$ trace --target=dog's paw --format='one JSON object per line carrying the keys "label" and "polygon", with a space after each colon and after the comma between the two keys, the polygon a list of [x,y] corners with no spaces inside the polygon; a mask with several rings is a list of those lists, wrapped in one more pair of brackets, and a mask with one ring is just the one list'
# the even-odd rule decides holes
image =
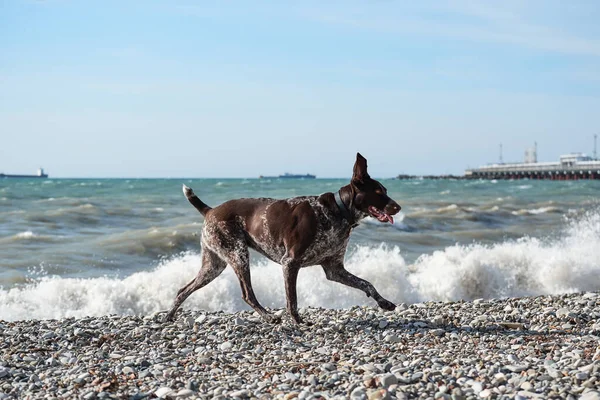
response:
{"label": "dog's paw", "polygon": [[169,313],[163,317],[161,322],[166,323],[173,322],[174,320],[174,314]]}
{"label": "dog's paw", "polygon": [[384,299],[382,299],[379,303],[378,301],[379,306],[383,309],[388,311],[392,311],[395,310],[396,306],[396,305],[389,301]]}
{"label": "dog's paw", "polygon": [[262,316],[264,318],[266,322],[273,324],[280,324],[282,320],[281,316],[279,315],[270,314],[266,314]]}
{"label": "dog's paw", "polygon": [[294,316],[293,314],[292,316],[292,320],[294,325],[300,325],[311,326],[314,325],[310,322],[302,318],[298,315]]}

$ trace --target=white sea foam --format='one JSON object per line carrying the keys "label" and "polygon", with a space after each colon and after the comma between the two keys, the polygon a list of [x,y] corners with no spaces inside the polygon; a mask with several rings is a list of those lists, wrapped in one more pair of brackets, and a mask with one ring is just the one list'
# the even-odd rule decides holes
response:
{"label": "white sea foam", "polygon": [[[407,265],[400,248],[383,245],[378,247],[357,246],[350,252],[346,261],[347,268],[357,275],[372,282],[382,295],[397,303],[402,302],[410,303],[434,300],[452,300],[550,294],[600,289],[600,212],[586,214],[575,222],[571,222],[554,238],[541,239],[527,238],[490,245],[475,244],[468,246],[455,245],[421,257],[413,265]],[[0,290],[0,320],[56,318],[72,316],[115,314],[147,314],[169,308],[178,289],[194,277],[200,265],[200,254],[187,253],[163,262],[155,268],[146,272],[137,272],[123,279],[105,277],[89,279],[60,278],[55,276],[33,277],[31,283],[21,287]],[[301,270],[298,280],[299,305],[341,308],[357,305],[376,305],[361,292],[326,280],[321,267],[312,267]],[[238,282],[229,267],[220,277],[206,287],[196,292],[184,303],[184,307],[194,309],[233,311],[249,308],[242,300]],[[285,304],[284,285],[280,266],[274,263],[254,261],[252,280],[256,295],[264,306],[282,308]]]}
{"label": "white sea foam", "polygon": [[30,239],[35,237],[38,236],[31,231],[23,231],[25,232],[21,232],[15,235],[14,237],[18,239]]}
{"label": "white sea foam", "polygon": [[533,215],[542,214],[561,211],[558,207],[547,206],[549,207],[543,207],[532,209],[522,209],[517,211],[513,211],[512,214],[515,215],[524,215],[529,214]]}
{"label": "white sea foam", "polygon": [[[56,242],[61,240],[66,236],[58,235],[48,235],[38,234],[28,230],[23,232],[18,233],[12,236],[4,237],[0,237],[0,244],[4,243],[19,242],[44,242],[49,243]],[[0,312],[0,319],[1,317],[1,310]]]}
{"label": "white sea foam", "polygon": [[439,213],[446,213],[455,211],[459,209],[458,205],[456,204],[450,204],[450,205],[443,207],[437,209],[436,211]]}

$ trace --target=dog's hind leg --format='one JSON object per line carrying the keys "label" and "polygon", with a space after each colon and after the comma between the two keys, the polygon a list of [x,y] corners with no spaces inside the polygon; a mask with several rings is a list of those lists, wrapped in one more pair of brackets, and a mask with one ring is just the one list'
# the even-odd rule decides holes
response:
{"label": "dog's hind leg", "polygon": [[195,278],[179,290],[173,305],[166,317],[167,322],[168,321],[172,320],[176,312],[183,302],[195,291],[205,286],[212,281],[223,272],[227,265],[217,254],[205,247],[202,254],[202,265],[200,270]]}
{"label": "dog's hind leg", "polygon": [[238,248],[237,252],[224,255],[229,265],[234,269],[239,281],[242,293],[243,300],[255,310],[262,318],[271,323],[276,323],[280,322],[280,318],[275,316],[266,310],[258,301],[252,287],[249,260],[249,253],[247,247],[242,250]]}
{"label": "dog's hind leg", "polygon": [[266,310],[258,301],[253,290],[251,280],[249,252],[245,237],[243,233],[243,229],[236,224],[230,223],[223,223],[213,233],[210,237],[206,239],[219,255],[224,260],[232,267],[239,281],[242,293],[243,300],[250,306],[265,320],[272,323],[280,322],[280,318],[275,316]]}
{"label": "dog's hind leg", "polygon": [[344,268],[343,261],[339,260],[334,260],[332,261],[322,263],[322,267],[328,280],[338,282],[350,287],[351,287],[364,291],[368,297],[372,297],[378,304],[382,308],[389,311],[394,310],[396,306],[391,302],[382,297],[377,291],[371,283],[352,274]]}

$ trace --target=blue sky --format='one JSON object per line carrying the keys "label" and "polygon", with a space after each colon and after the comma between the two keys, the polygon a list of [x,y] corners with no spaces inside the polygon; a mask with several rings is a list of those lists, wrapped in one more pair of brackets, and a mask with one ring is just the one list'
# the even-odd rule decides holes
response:
{"label": "blue sky", "polygon": [[537,141],[539,160],[550,161],[569,151],[592,152],[594,133],[600,133],[600,5],[598,1],[529,0],[525,1],[238,1],[0,1],[0,173],[32,173],[41,165],[54,177],[248,177],[286,172],[314,173],[322,177],[348,177],[357,151],[367,157],[372,176],[389,177],[402,173],[419,174],[463,173],[464,169],[498,160],[498,143],[503,143],[505,161],[522,160],[525,149]]}

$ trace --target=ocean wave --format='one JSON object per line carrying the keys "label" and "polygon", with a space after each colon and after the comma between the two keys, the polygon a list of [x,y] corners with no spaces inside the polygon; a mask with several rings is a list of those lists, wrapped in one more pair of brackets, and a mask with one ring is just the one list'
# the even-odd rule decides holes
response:
{"label": "ocean wave", "polygon": [[459,211],[461,211],[460,207],[456,204],[450,204],[450,205],[439,208],[435,211],[438,213],[451,213]]}
{"label": "ocean wave", "polygon": [[26,219],[32,222],[55,223],[67,223],[89,225],[94,225],[99,223],[104,213],[100,208],[90,203],[85,203],[72,207],[65,207],[47,210],[36,210],[27,214]]}
{"label": "ocean wave", "polygon": [[0,238],[0,243],[30,242],[36,242],[53,243],[61,240],[64,236],[56,235],[44,235],[35,233],[29,230],[27,231],[20,232],[11,236]]}
{"label": "ocean wave", "polygon": [[[466,246],[456,245],[420,257],[412,264],[407,264],[399,247],[382,245],[377,247],[355,246],[346,258],[346,268],[359,276],[372,282],[382,295],[397,303],[410,303],[430,301],[465,300],[551,294],[596,290],[600,289],[600,212],[590,212],[568,223],[564,229],[552,238],[539,239],[526,237],[490,245],[474,244]],[[92,315],[118,314],[122,315],[147,314],[169,308],[178,289],[195,277],[201,262],[201,255],[194,253],[184,253],[164,261],[149,271],[135,273],[123,279],[104,277],[86,279],[64,278],[56,276],[35,277],[26,285],[0,291],[0,319],[11,320],[27,318],[37,319]],[[301,270],[298,280],[299,307],[313,306],[343,308],[355,305],[376,305],[371,299],[366,298],[362,292],[326,280],[321,267],[312,267]],[[230,267],[222,275],[206,287],[193,294],[184,304],[185,308],[232,312],[249,308],[242,300],[238,281]],[[280,266],[272,262],[253,261],[252,280],[257,296],[264,306],[280,308],[285,306],[284,285]]]}
{"label": "ocean wave", "polygon": [[514,215],[535,215],[549,213],[559,213],[563,211],[558,207],[550,206],[545,206],[547,207],[543,207],[528,209],[521,209],[516,211],[512,211],[513,216]]}
{"label": "ocean wave", "polygon": [[415,221],[428,219],[431,220],[440,220],[441,217],[447,221],[462,219],[472,221],[481,221],[485,222],[491,218],[496,219],[501,218],[505,219],[517,216],[532,216],[540,214],[560,214],[565,211],[562,206],[548,205],[548,202],[528,208],[519,208],[519,206],[511,204],[506,204],[498,205],[498,202],[492,202],[478,205],[472,205],[468,203],[454,204],[455,203],[442,206],[433,204],[431,208],[415,207],[410,207],[410,211],[405,215]]}
{"label": "ocean wave", "polygon": [[467,187],[473,186],[484,185],[493,184],[498,182],[495,180],[488,180],[482,179],[478,179],[476,180],[470,180],[466,181],[464,185]]}
{"label": "ocean wave", "polygon": [[53,206],[67,206],[72,207],[83,206],[90,203],[90,199],[88,198],[66,197],[48,197],[39,199],[34,202],[39,203],[46,203],[51,202]]}
{"label": "ocean wave", "polygon": [[132,229],[122,232],[104,235],[95,241],[95,245],[105,251],[116,254],[134,254],[158,257],[167,254],[184,251],[198,246],[199,238],[196,233],[202,226],[198,223],[190,223],[163,227],[155,227],[144,229]]}

